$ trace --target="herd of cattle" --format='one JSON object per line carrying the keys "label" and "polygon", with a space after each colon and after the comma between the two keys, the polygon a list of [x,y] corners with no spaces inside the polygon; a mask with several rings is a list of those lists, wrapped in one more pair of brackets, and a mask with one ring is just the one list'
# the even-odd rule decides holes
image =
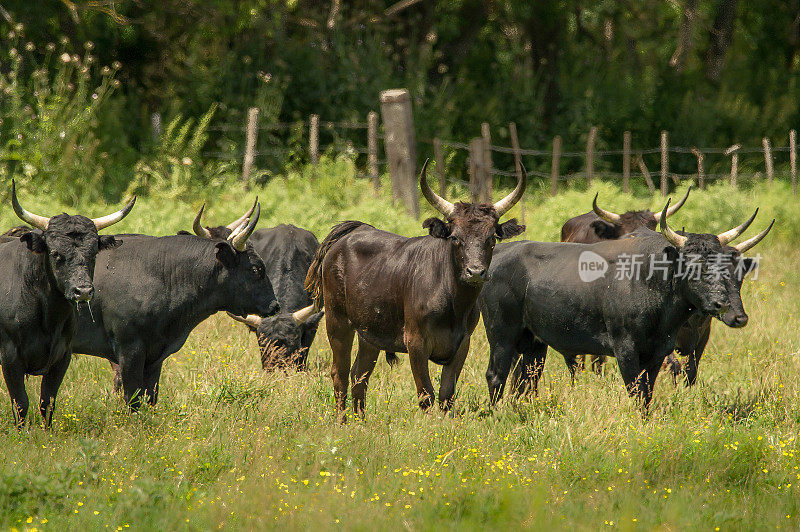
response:
{"label": "herd of cattle", "polygon": [[[338,224],[320,244],[311,232],[287,224],[255,231],[260,213],[258,199],[241,218],[225,226],[203,227],[201,207],[189,232],[160,237],[137,234],[99,235],[99,231],[123,219],[133,209],[135,198],[118,212],[96,219],[63,214],[47,218],[27,211],[19,204],[14,183],[10,194],[15,214],[30,226],[15,227],[0,238],[0,362],[11,400],[15,424],[22,427],[28,410],[25,375],[42,375],[40,411],[47,426],[51,425],[56,395],[74,352],[105,358],[112,366],[114,387],[134,410],[144,401],[156,404],[163,361],[182,347],[194,327],[213,314],[222,310],[257,334],[263,368],[294,367],[302,370],[323,314],[333,359],[331,372],[338,419],[345,422],[348,388],[352,389],[354,413],[364,416],[368,381],[382,349],[391,365],[397,361],[396,353],[407,353],[421,409],[430,408],[435,397],[428,366],[430,361],[443,366],[439,392],[440,408],[449,411],[478,319],[482,315],[491,352],[486,377],[492,404],[502,397],[507,380],[514,393],[536,392],[548,346],[562,354],[573,377],[583,355],[590,354],[595,371],[600,371],[605,356],[615,356],[628,393],[648,409],[656,377],[663,365],[693,385],[714,316],[730,327],[743,327],[748,321],[739,294],[744,276],[755,264],[741,255],[763,239],[775,223],[742,244],[728,245],[749,227],[756,215],[734,229],[718,235],[672,231],[666,221],[689,197],[657,214],[647,210],[614,214],[593,203],[593,211],[565,222],[560,243],[520,241],[496,245],[498,241],[520,235],[526,229],[513,219],[502,223],[499,219],[521,199],[528,184],[524,169],[515,189],[496,204],[451,203],[434,193],[426,181],[427,161],[419,174],[422,195],[445,218],[428,218],[423,224],[428,236],[407,238],[353,220]],[[654,266],[644,265],[646,276],[601,275],[588,281],[580,276],[580,264],[586,252],[612,266],[629,256],[660,257],[665,276],[652,275]],[[698,257],[704,272],[711,268],[712,256],[726,256],[723,275],[679,276],[684,253]],[[359,337],[355,360],[351,363],[353,337]],[[689,358],[681,365],[672,351]]]}

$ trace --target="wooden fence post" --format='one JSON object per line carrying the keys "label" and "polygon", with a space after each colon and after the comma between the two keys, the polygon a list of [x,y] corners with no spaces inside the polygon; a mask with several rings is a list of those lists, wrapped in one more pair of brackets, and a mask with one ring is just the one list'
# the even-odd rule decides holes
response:
{"label": "wooden fence post", "polygon": [[638,166],[644,177],[651,194],[654,194],[656,190],[650,174],[644,162],[642,154],[638,154],[636,158]]}
{"label": "wooden fence post", "polygon": [[698,185],[701,190],[705,189],[704,159],[704,154],[695,147],[691,147],[691,152],[696,156],[697,160]]}
{"label": "wooden fence post", "polygon": [[154,143],[158,143],[162,132],[162,120],[161,113],[157,112],[151,113],[151,130],[152,136]]}
{"label": "wooden fence post", "polygon": [[771,143],[769,138],[765,137],[762,140],[763,149],[764,149],[765,166],[765,170],[767,175],[768,183],[772,185],[774,177],[774,172],[773,161],[771,151]]}
{"label": "wooden fence post", "polygon": [[623,173],[623,191],[626,193],[630,193],[630,174],[631,152],[630,154],[631,146],[631,132],[626,130],[623,134],[623,159],[622,163]]}
{"label": "wooden fence post", "polygon": [[594,177],[594,159],[595,145],[598,127],[592,126],[587,140],[586,155],[586,172],[587,186],[590,186]]}
{"label": "wooden fence post", "polygon": [[560,170],[560,160],[562,145],[562,138],[560,135],[556,135],[553,140],[551,173],[550,177],[551,183],[551,195],[554,196],[557,194],[557,190]]}
{"label": "wooden fence post", "polygon": [[[518,181],[521,177],[522,173],[522,168],[521,151],[518,136],[516,124],[515,122],[509,122],[509,131],[512,148],[514,152],[515,171]],[[524,199],[519,202],[521,215],[520,216],[522,225],[525,225],[525,212]]]}
{"label": "wooden fence post", "polygon": [[368,136],[368,169],[373,185],[375,195],[378,195],[380,183],[378,159],[378,115],[375,111],[370,111],[367,116]]}
{"label": "wooden fence post", "polygon": [[492,159],[490,125],[485,121],[481,126],[481,133],[484,146],[483,160],[485,176],[484,177],[484,185],[485,189],[483,193],[483,202],[492,203],[493,181],[492,168],[493,170]]}
{"label": "wooden fence post", "polygon": [[736,144],[726,149],[724,153],[731,156],[731,164],[730,183],[731,187],[736,188],[738,184],[738,151],[742,148],[741,144]]}
{"label": "wooden fence post", "polygon": [[309,122],[309,148],[310,160],[312,164],[317,164],[319,157],[319,115],[315,114],[311,114]]}
{"label": "wooden fence post", "polygon": [[482,194],[485,189],[483,181],[485,175],[483,158],[484,154],[484,145],[482,136],[471,139],[469,146],[469,185],[471,197],[471,202],[476,203],[482,201]]}
{"label": "wooden fence post", "polygon": [[392,181],[393,198],[404,200],[407,211],[415,217],[419,216],[416,170],[416,152],[413,119],[410,95],[407,89],[392,89],[381,92],[380,96],[382,117],[384,125],[384,144],[387,161]]}
{"label": "wooden fence post", "polygon": [[441,145],[441,141],[438,137],[433,139],[434,157],[437,174],[439,181],[440,196],[446,199],[447,193],[447,185],[445,169],[445,164]]}
{"label": "wooden fence post", "polygon": [[796,134],[796,130],[792,129],[789,136],[790,152],[790,164],[791,180],[793,195],[797,195],[797,151]]}
{"label": "wooden fence post", "polygon": [[669,170],[668,165],[668,131],[661,131],[661,180],[660,187],[662,196],[668,196],[668,182],[667,182]]}
{"label": "wooden fence post", "polygon": [[246,140],[244,158],[242,168],[242,174],[241,179],[245,181],[249,179],[253,167],[257,142],[258,128],[258,121],[259,109],[255,106],[248,109],[246,128]]}

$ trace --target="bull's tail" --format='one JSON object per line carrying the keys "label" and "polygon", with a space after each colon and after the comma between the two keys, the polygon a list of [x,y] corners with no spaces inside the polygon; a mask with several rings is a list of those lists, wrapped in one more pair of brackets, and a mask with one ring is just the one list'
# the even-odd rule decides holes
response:
{"label": "bull's tail", "polygon": [[322,275],[322,266],[324,258],[332,246],[342,238],[356,229],[367,224],[359,221],[346,221],[340,223],[333,227],[331,231],[323,241],[318,249],[310,266],[305,281],[305,288],[312,298],[315,306],[318,310],[323,307]]}

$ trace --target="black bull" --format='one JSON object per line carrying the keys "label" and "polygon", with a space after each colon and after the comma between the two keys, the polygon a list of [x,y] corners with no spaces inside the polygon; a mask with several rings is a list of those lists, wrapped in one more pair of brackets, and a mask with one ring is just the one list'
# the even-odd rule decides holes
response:
{"label": "black bull", "polygon": [[71,345],[76,322],[76,305],[91,300],[94,294],[93,275],[98,251],[121,244],[112,236],[99,236],[98,231],[119,221],[129,213],[136,199],[116,213],[93,220],[82,216],[59,215],[48,218],[28,212],[17,201],[15,187],[12,183],[12,205],[17,216],[36,228],[12,239],[2,238],[0,247],[0,361],[4,378],[10,395],[15,423],[20,428],[24,422],[29,404],[25,386],[25,375],[42,375],[40,410],[47,427],[51,424],[57,393],[71,360]]}
{"label": "black bull", "polygon": [[[662,217],[665,236],[646,229],[638,230],[626,238],[590,244],[529,242],[516,242],[498,246],[490,271],[490,277],[479,299],[490,347],[490,360],[486,375],[491,400],[496,402],[502,395],[510,369],[522,354],[520,390],[536,391],[548,345],[563,355],[573,375],[577,356],[585,353],[616,357],[626,387],[630,395],[640,397],[644,408],[649,405],[655,380],[665,357],[671,353],[681,326],[697,311],[719,317],[729,326],[737,327],[747,323],[739,292],[741,276],[750,264],[740,262],[740,253],[755,245],[772,227],[737,247],[733,256],[724,248],[718,235],[691,234],[678,235],[670,230]],[[676,274],[680,254],[699,256],[704,263],[717,254],[728,255],[727,275],[713,276],[703,274],[697,279]],[[640,277],[615,279],[615,265],[623,256],[644,256]],[[606,274],[588,282],[580,279],[581,254],[608,263]],[[650,280],[650,256],[661,258],[667,271],[653,271]]]}
{"label": "black bull", "polygon": [[262,260],[246,242],[257,220],[257,214],[240,234],[241,240],[210,240],[190,235],[155,237],[139,235],[124,237],[126,245],[116,250],[100,253],[95,280],[97,294],[90,311],[82,308],[72,351],[104,358],[118,365],[125,401],[136,407],[144,394],[152,405],[157,401],[159,380],[163,361],[182,347],[191,331],[202,321],[217,311],[228,311],[240,314],[258,313],[267,316],[277,312],[278,306]]}
{"label": "black bull", "polygon": [[[339,420],[344,422],[349,378],[352,382],[353,408],[357,414],[364,415],[366,388],[380,350],[408,353],[420,405],[424,410],[433,404],[434,394],[428,367],[429,361],[443,365],[439,397],[440,406],[446,410],[451,409],[457,380],[468,352],[469,340],[479,318],[476,301],[487,272],[496,240],[520,234],[524,229],[513,220],[500,224],[499,218],[520,199],[527,181],[523,175],[512,194],[495,204],[450,203],[435,194],[428,185],[424,165],[420,177],[420,186],[425,197],[448,221],[430,218],[422,225],[430,230],[430,236],[408,238],[379,230],[361,222],[345,222],[336,226],[323,242],[308,273],[307,286],[319,305],[324,298],[327,334],[334,355],[331,373]],[[350,368],[352,342],[356,331],[359,340],[357,357]]]}

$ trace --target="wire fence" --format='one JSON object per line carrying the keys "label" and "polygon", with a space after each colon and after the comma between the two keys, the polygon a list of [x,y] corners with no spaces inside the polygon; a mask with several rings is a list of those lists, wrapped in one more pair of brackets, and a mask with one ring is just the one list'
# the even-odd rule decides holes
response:
{"label": "wire fence", "polygon": [[[741,181],[789,179],[796,191],[797,155],[795,130],[788,134],[789,144],[772,146],[770,139],[764,139],[761,146],[700,147],[668,145],[666,132],[659,147],[632,148],[630,134],[626,132],[622,149],[595,149],[598,128],[592,128],[585,150],[561,151],[561,139],[557,136],[549,149],[521,148],[516,137],[516,126],[510,127],[512,147],[490,142],[488,124],[482,124],[483,135],[466,142],[449,139],[418,139],[419,154],[436,159],[436,173],[445,179],[443,193],[449,183],[467,186],[474,192],[493,185],[493,177],[511,181],[517,177],[520,165],[524,164],[528,177],[550,181],[552,194],[556,194],[560,183],[598,179],[622,182],[627,191],[632,183],[646,183],[653,193],[659,188],[663,194],[673,185],[692,180],[702,187],[709,182],[728,180],[735,186]],[[281,173],[291,163],[318,162],[321,153],[348,153],[356,160],[357,176],[372,179],[377,186],[379,175],[388,172],[385,139],[375,112],[370,113],[366,121],[324,121],[316,114],[305,120],[263,123],[252,109],[246,124],[214,124],[208,128],[212,138],[202,155],[206,158],[227,161],[242,161],[243,177],[248,178],[254,166],[261,175]]]}

